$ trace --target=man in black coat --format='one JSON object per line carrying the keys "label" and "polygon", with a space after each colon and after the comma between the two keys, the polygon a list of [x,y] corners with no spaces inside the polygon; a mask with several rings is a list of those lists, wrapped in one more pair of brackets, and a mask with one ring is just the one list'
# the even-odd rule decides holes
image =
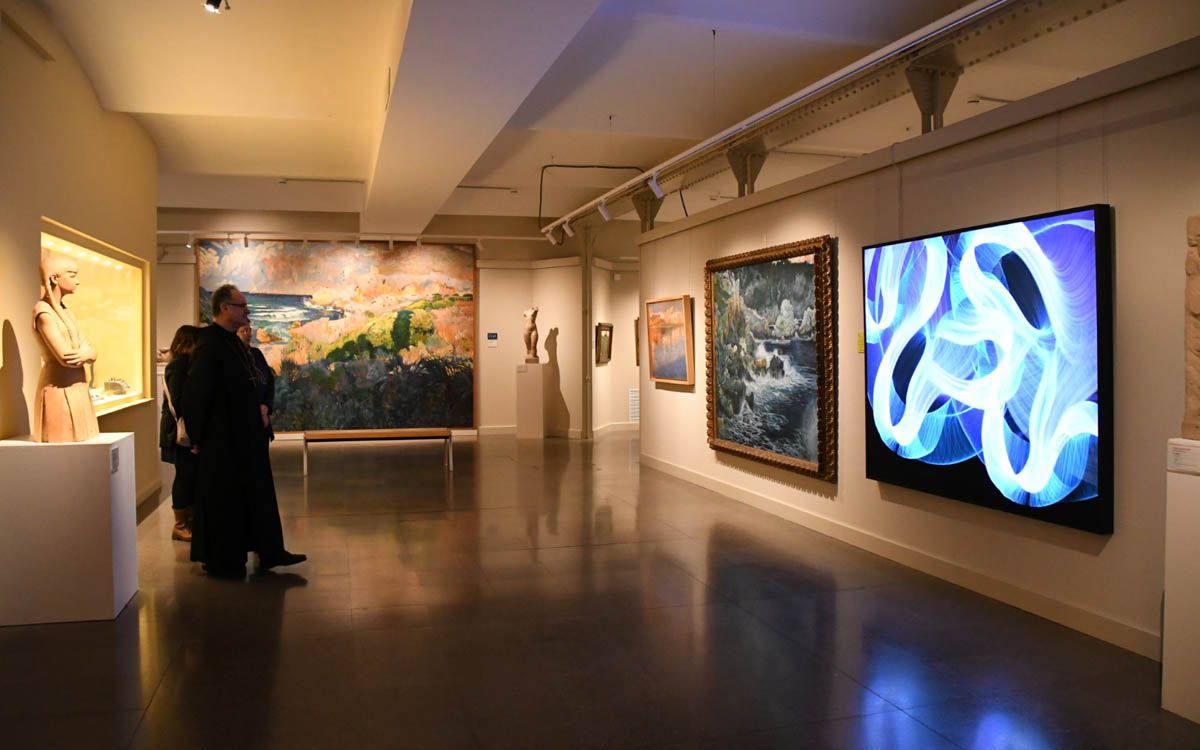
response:
{"label": "man in black coat", "polygon": [[203,563],[210,575],[239,578],[245,575],[246,552],[255,550],[259,554],[260,570],[303,562],[307,556],[288,552],[285,548],[269,457],[268,439],[260,407],[261,376],[235,331],[250,322],[245,296],[233,285],[222,285],[212,295],[213,324],[202,329],[191,357],[182,405],[184,419],[198,459],[191,559]]}

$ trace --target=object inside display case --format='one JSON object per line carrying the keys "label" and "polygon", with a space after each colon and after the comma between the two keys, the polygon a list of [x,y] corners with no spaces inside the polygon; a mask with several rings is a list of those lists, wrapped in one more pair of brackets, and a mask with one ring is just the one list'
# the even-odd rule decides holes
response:
{"label": "object inside display case", "polygon": [[50,225],[54,233],[44,231],[41,235],[42,251],[70,256],[78,267],[78,290],[66,301],[80,329],[97,351],[97,360],[86,368],[90,393],[97,415],[107,414],[146,398],[145,357],[144,264],[136,258],[84,236],[77,237],[64,227]]}

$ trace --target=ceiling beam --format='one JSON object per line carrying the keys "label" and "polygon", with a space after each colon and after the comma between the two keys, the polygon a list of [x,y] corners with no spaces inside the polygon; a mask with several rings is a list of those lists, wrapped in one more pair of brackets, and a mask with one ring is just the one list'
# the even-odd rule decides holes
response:
{"label": "ceiling beam", "polygon": [[367,186],[362,229],[372,232],[420,233],[598,6],[601,0],[527,0],[518,4],[496,3],[492,0],[414,0],[411,10],[378,151]]}

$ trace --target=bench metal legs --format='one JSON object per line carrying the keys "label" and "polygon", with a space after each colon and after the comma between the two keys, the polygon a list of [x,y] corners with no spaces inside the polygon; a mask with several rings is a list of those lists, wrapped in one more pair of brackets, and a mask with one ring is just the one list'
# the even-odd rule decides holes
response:
{"label": "bench metal legs", "polygon": [[[449,471],[454,471],[453,442],[453,437],[451,435],[444,439],[445,445],[444,465],[448,466]],[[309,459],[308,446],[308,440],[302,440],[303,450],[303,476],[308,476]]]}

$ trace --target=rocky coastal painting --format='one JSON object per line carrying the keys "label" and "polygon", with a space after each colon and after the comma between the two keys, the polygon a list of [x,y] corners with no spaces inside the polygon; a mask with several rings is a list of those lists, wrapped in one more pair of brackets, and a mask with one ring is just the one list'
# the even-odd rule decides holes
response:
{"label": "rocky coastal painting", "polygon": [[833,330],[832,239],[821,238],[710,261],[706,266],[706,333],[709,380],[709,442],[711,447],[782,465],[827,479],[834,478],[835,414]]}
{"label": "rocky coastal painting", "polygon": [[403,243],[361,242],[242,241],[201,240],[197,254],[201,322],[209,323],[211,293],[223,283],[233,283],[246,294],[257,344],[277,374],[274,423],[276,431],[436,426],[467,427],[474,426],[475,291],[474,246]]}

